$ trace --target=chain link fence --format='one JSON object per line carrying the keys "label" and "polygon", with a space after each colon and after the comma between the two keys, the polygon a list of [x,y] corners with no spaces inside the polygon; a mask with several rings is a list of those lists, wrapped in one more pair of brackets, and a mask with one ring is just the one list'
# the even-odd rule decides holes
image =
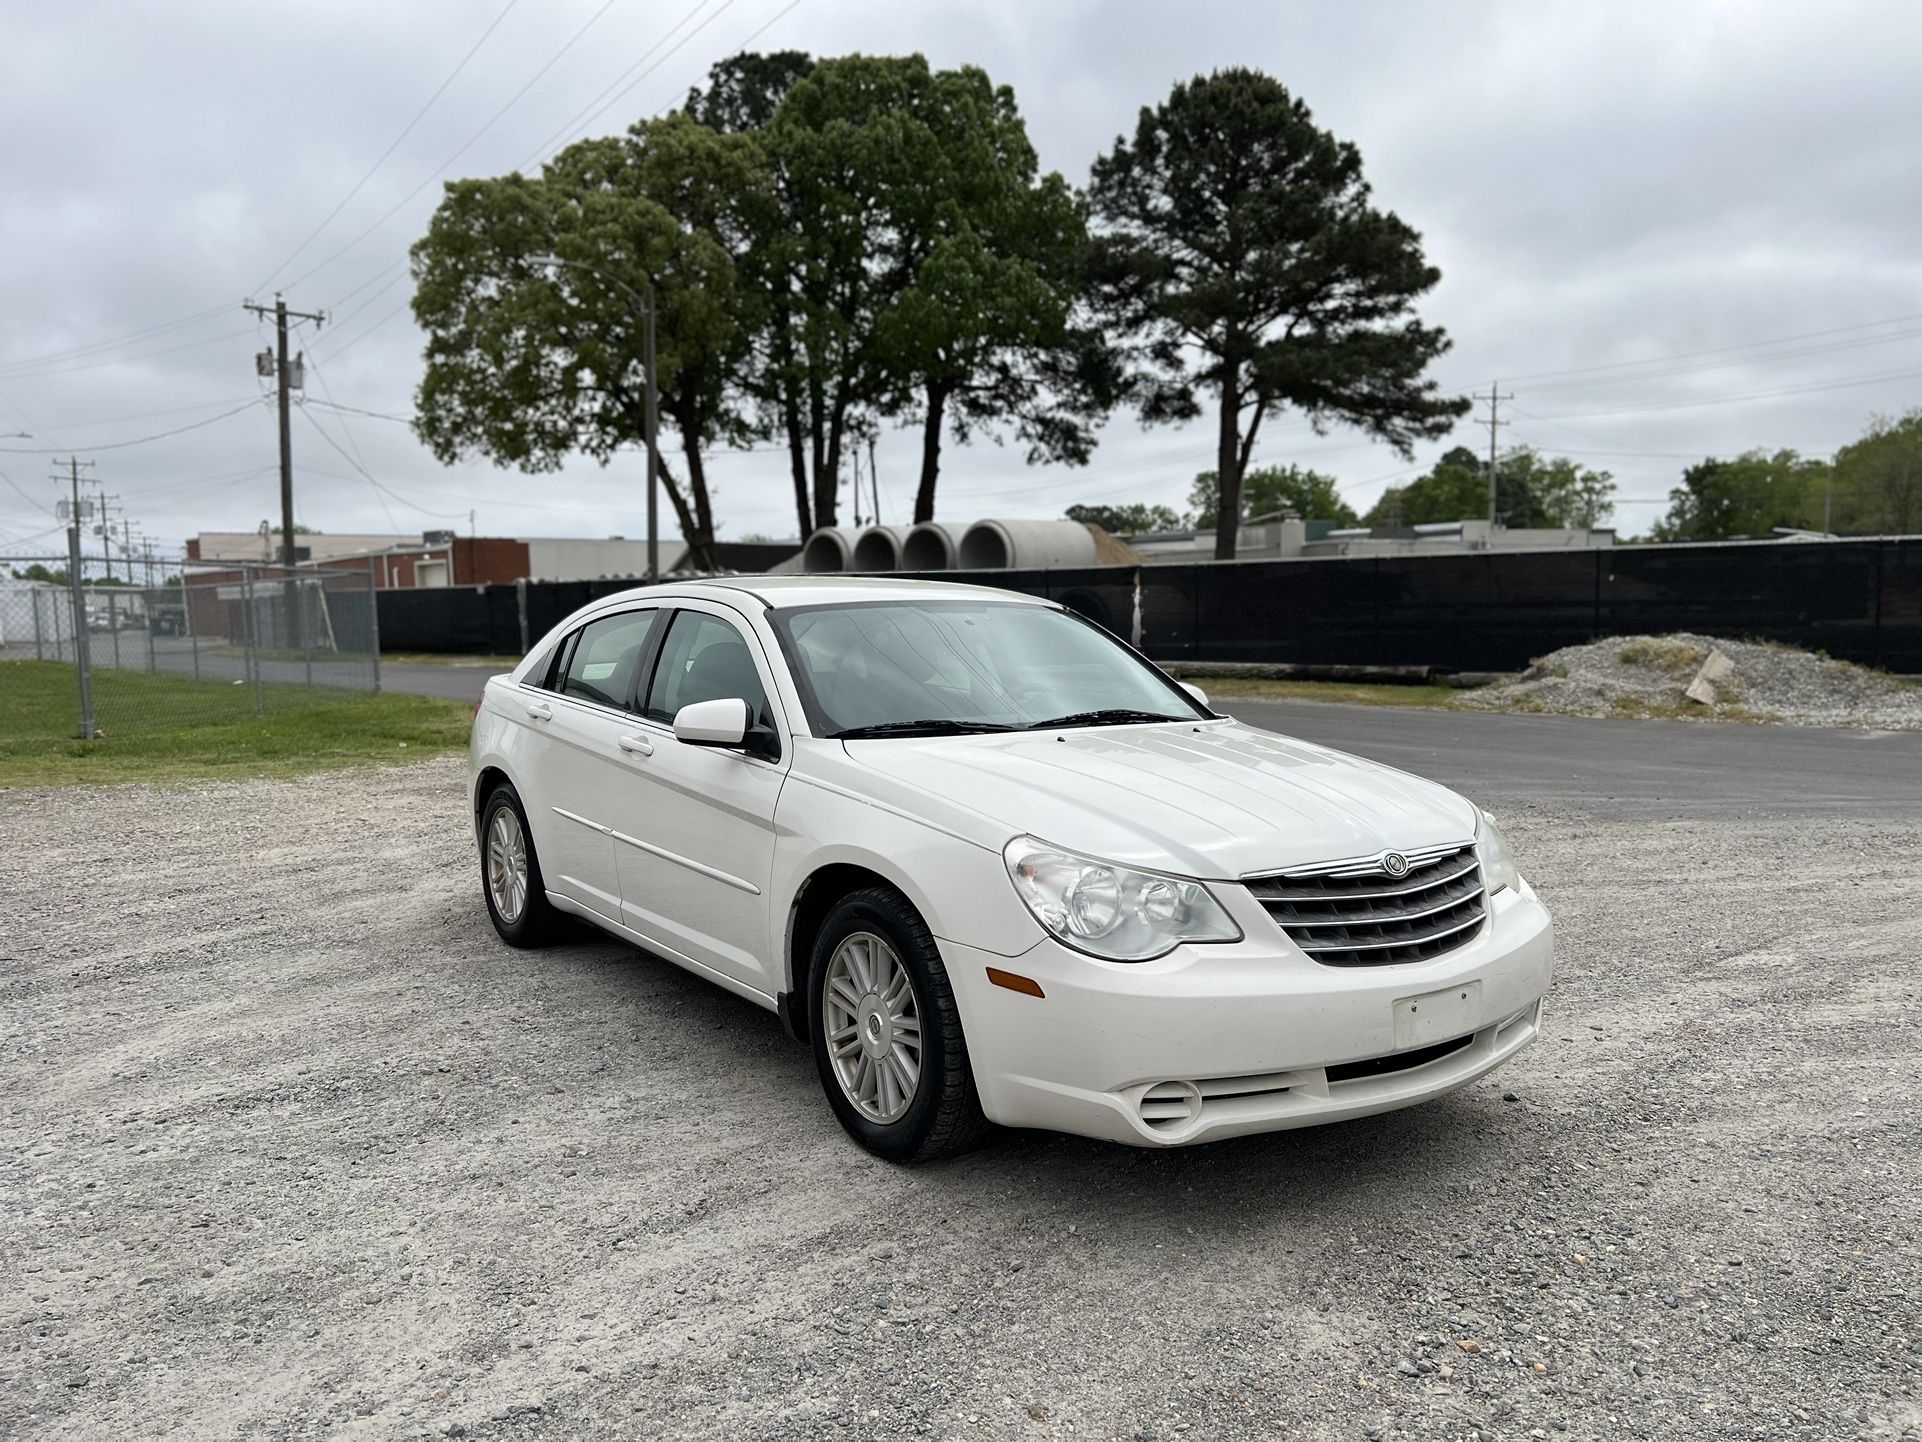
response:
{"label": "chain link fence", "polygon": [[0,556],[0,684],[38,724],[70,723],[65,734],[92,739],[225,718],[264,715],[380,690],[377,605],[370,572],[232,562],[145,564],[82,556]]}

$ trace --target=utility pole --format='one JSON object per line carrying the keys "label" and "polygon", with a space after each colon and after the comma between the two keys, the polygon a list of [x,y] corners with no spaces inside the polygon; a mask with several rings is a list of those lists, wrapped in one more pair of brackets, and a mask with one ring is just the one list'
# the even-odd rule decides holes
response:
{"label": "utility pole", "polygon": [[94,499],[100,521],[94,531],[102,539],[102,557],[105,568],[105,579],[110,582],[114,580],[112,549],[113,539],[113,513],[120,498],[116,495],[101,494]]}
{"label": "utility pole", "polygon": [[879,525],[879,503],[878,472],[875,461],[875,452],[876,444],[874,436],[870,435],[868,439],[868,472],[873,498],[873,518],[875,523]]}
{"label": "utility pole", "polygon": [[[858,530],[862,527],[861,512],[862,502],[860,456],[859,447],[850,448],[850,456],[852,468],[852,486],[854,517],[854,526]],[[878,522],[878,516],[873,519]]]}
{"label": "utility pole", "polygon": [[1499,418],[1499,406],[1502,401],[1513,399],[1513,393],[1500,393],[1497,384],[1492,381],[1490,391],[1485,397],[1475,397],[1479,400],[1486,400],[1490,408],[1488,418],[1483,422],[1489,430],[1488,493],[1488,519],[1492,528],[1498,521],[1498,437],[1499,429],[1509,423]]}
{"label": "utility pole", "polygon": [[[90,741],[95,738],[84,584],[82,546],[82,526],[86,511],[80,502],[81,469],[92,469],[92,462],[84,463],[71,456],[67,464],[71,486],[68,537],[70,575],[69,582],[73,618],[75,659],[79,693],[81,739]],[[99,484],[90,478],[89,484]]]}
{"label": "utility pole", "polygon": [[279,455],[282,520],[281,560],[284,571],[284,629],[288,645],[298,645],[297,614],[298,600],[292,466],[290,393],[294,377],[289,355],[289,320],[313,322],[317,327],[325,323],[325,314],[289,311],[282,295],[277,294],[272,308],[247,300],[242,308],[258,316],[273,315],[276,328],[276,346],[273,364],[277,388]]}

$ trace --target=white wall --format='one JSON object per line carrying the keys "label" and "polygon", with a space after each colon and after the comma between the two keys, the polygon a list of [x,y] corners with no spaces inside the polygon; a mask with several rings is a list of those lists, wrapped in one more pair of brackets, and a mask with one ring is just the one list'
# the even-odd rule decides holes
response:
{"label": "white wall", "polygon": [[38,623],[42,644],[50,648],[60,641],[70,640],[73,632],[72,595],[66,588],[22,583],[0,582],[0,645],[32,647],[35,642],[36,626],[35,597],[37,592]]}
{"label": "white wall", "polygon": [[[530,580],[566,580],[591,579],[606,576],[644,576],[647,569],[647,544],[644,538],[616,540],[527,538]],[[679,539],[660,538],[659,556],[662,573],[667,573],[680,563],[686,549]]]}
{"label": "white wall", "polygon": [[[400,547],[417,547],[422,544],[420,534],[298,534],[295,546],[308,548],[314,561],[319,562],[338,557]],[[197,536],[202,561],[242,561],[256,563],[279,559],[280,535],[277,529],[266,542],[256,532],[202,532]]]}

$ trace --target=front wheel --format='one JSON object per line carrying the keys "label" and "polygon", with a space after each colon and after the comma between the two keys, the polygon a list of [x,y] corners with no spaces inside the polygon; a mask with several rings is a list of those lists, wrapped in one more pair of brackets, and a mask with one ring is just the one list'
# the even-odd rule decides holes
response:
{"label": "front wheel", "polygon": [[952,989],[934,941],[918,914],[897,892],[877,887],[851,894],[838,902],[825,919],[812,948],[810,1025],[817,1067],[830,1103],[845,1129],[868,1150],[889,1160],[922,1161],[953,1155],[970,1147],[985,1128]]}

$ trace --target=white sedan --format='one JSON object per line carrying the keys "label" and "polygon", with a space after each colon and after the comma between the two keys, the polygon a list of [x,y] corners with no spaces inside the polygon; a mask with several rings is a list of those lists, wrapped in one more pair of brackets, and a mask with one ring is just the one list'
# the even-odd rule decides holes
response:
{"label": "white sedan", "polygon": [[1453,1091],[1503,1063],[1536,1037],[1552,972],[1552,924],[1490,817],[1437,783],[1227,719],[1107,632],[1055,604],[991,589],[920,581],[761,577],[648,586],[596,601],[557,626],[513,673],[489,681],[472,732],[471,795],[487,909],[502,938],[522,947],[553,938],[560,912],[581,918],[776,1012],[813,1049],[827,1098],[846,1130],[880,1156],[920,1160],[960,1150],[991,1120],[1155,1147],[1376,1114]]}

